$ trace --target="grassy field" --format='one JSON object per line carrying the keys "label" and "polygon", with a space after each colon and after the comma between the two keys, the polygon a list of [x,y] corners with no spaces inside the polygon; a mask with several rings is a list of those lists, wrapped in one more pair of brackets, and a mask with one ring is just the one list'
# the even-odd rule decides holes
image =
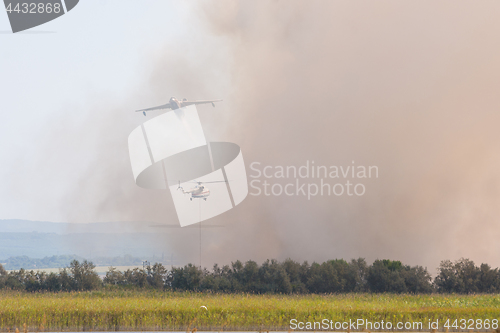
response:
{"label": "grassy field", "polygon": [[[448,295],[413,295],[365,294],[290,296],[280,295],[232,295],[160,292],[152,291],[104,291],[92,292],[47,294],[35,294],[8,292],[0,292],[0,331],[12,331],[18,328],[23,333],[25,323],[27,331],[67,331],[162,330],[186,331],[195,329],[216,331],[239,330],[289,330],[291,318],[306,322],[320,321],[326,318],[338,322],[360,319],[390,322],[422,321],[424,331],[429,331],[427,328],[429,320],[440,320],[440,330],[446,319],[500,319],[500,295],[472,295],[468,296]],[[486,331],[494,331],[493,327]],[[206,306],[207,310],[200,306]]]}

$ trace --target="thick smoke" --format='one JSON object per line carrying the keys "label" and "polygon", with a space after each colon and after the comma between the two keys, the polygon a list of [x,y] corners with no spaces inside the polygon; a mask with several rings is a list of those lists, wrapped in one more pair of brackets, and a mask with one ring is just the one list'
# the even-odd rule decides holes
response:
{"label": "thick smoke", "polygon": [[[499,266],[500,173],[498,115],[499,63],[499,4],[490,3],[488,8],[472,2],[416,2],[238,1],[201,2],[192,8],[190,22],[203,21],[193,29],[191,38],[168,44],[152,53],[144,70],[149,74],[142,91],[115,100],[92,96],[100,101],[95,113],[77,124],[61,124],[64,137],[75,138],[50,147],[51,151],[80,150],[93,158],[83,166],[78,160],[68,160],[79,177],[77,183],[68,184],[68,195],[61,205],[69,222],[144,221],[144,225],[177,223],[169,192],[139,189],[133,182],[128,159],[127,135],[144,120],[130,113],[132,109],[165,103],[170,96],[197,98],[223,98],[224,102],[216,108],[200,107],[199,112],[209,140],[235,142],[241,146],[247,167],[253,162],[275,166],[300,166],[311,160],[317,165],[377,165],[380,178],[365,180],[366,194],[362,196],[318,196],[308,200],[303,196],[249,196],[240,206],[207,222],[226,226],[222,228],[203,229],[203,265],[222,264],[239,259],[260,261],[270,258],[318,261],[336,258],[388,258],[435,268],[441,259],[456,259],[462,256]],[[165,252],[172,251],[186,262],[198,262],[198,230],[165,229]]]}
{"label": "thick smoke", "polygon": [[228,102],[232,126],[228,134],[232,141],[241,144],[247,164],[257,160],[264,165],[302,165],[313,159],[317,165],[378,165],[381,177],[366,182],[368,191],[364,197],[317,197],[309,201],[302,197],[250,197],[240,208],[222,218],[234,226],[212,243],[211,260],[253,258],[259,260],[272,257],[317,260],[342,257],[389,258],[435,268],[442,259],[456,259],[462,256],[500,266],[496,241],[499,235],[499,166],[498,98],[499,42],[495,35],[499,24],[495,17],[500,7],[483,8],[474,3],[378,2],[228,2],[207,2],[204,7],[204,16],[212,32],[226,40],[230,48],[232,91]]}

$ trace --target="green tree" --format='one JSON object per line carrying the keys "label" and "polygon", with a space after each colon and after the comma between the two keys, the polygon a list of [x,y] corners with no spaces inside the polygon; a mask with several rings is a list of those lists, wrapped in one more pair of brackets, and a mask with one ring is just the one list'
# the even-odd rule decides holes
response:
{"label": "green tree", "polygon": [[147,280],[149,285],[157,289],[162,289],[164,288],[167,272],[166,268],[160,263],[156,263],[152,266],[148,265],[146,269],[147,273]]}
{"label": "green tree", "polygon": [[344,292],[348,286],[349,273],[349,265],[344,259],[337,259],[335,260],[330,260],[321,264],[315,263],[312,264],[309,270],[309,277],[307,281],[307,287],[309,291],[316,293],[331,293]]}
{"label": "green tree", "polygon": [[432,279],[429,273],[426,269],[421,266],[413,266],[415,267],[403,266],[405,267],[399,271],[404,280],[408,292],[416,294],[419,293],[429,293],[433,292]]}
{"label": "green tree", "polygon": [[303,293],[307,292],[306,284],[307,280],[307,275],[309,267],[306,261],[302,265],[288,258],[282,264],[283,267],[289,278],[291,287],[291,292],[296,293]]}
{"label": "green tree", "polygon": [[25,289],[24,284],[26,277],[26,272],[23,268],[18,271],[12,271],[8,274],[6,279],[5,282],[5,287],[9,289],[16,290],[23,290]]}
{"label": "green tree", "polygon": [[61,288],[62,291],[70,291],[77,290],[77,288],[74,280],[70,274],[69,270],[68,268],[64,268],[59,271],[59,281]]}
{"label": "green tree", "polygon": [[92,262],[85,260],[80,264],[78,260],[73,260],[70,264],[69,270],[73,281],[73,286],[74,290],[91,290],[99,288],[102,284],[101,280],[97,274],[94,270],[95,266]]}
{"label": "green tree", "polygon": [[462,293],[475,293],[479,291],[480,271],[478,267],[476,267],[473,261],[469,259],[462,258],[455,262],[455,269],[458,279],[458,290],[455,292]]}
{"label": "green tree", "polygon": [[225,292],[229,292],[233,291],[231,281],[232,277],[232,273],[231,268],[227,265],[220,267],[216,264],[215,264],[211,273],[206,271],[203,272],[203,277],[201,283],[201,290],[210,290],[216,292],[220,291]]}
{"label": "green tree", "polygon": [[[458,293],[474,293],[480,291],[481,285],[481,270],[475,266],[474,262],[468,259],[462,258],[453,263],[449,260],[442,261],[438,269],[438,274],[435,279],[434,284],[438,292],[451,293],[453,292]],[[483,266],[483,278],[486,279],[488,268]]]}
{"label": "green tree", "polygon": [[383,260],[376,260],[369,269],[368,275],[368,279],[367,279],[370,291],[375,292],[382,292],[403,293],[407,291],[405,281],[400,272],[402,268],[402,265],[393,262],[389,260],[381,261]]}
{"label": "green tree", "polygon": [[24,279],[24,285],[26,290],[30,292],[37,292],[43,290],[44,285],[46,277],[46,273],[44,272],[36,272],[32,270],[28,272],[27,272]]}
{"label": "green tree", "polygon": [[147,286],[148,282],[147,281],[147,274],[145,270],[137,268],[133,268],[135,269],[128,269],[128,270],[124,272],[124,277],[125,283],[131,285],[142,288],[146,286]]}
{"label": "green tree", "polygon": [[262,281],[260,281],[259,272],[259,268],[258,264],[254,261],[247,261],[241,270],[237,273],[235,273],[235,278],[237,278],[239,283],[242,287],[242,291],[254,293],[259,293],[262,289]]}
{"label": "green tree", "polygon": [[60,280],[60,276],[59,276],[55,273],[51,272],[46,278],[43,286],[43,290],[49,291],[52,292],[58,292],[62,290],[62,285]]}
{"label": "green tree", "polygon": [[191,264],[189,264],[181,268],[173,268],[170,273],[165,284],[175,290],[187,290],[194,291],[200,289],[200,284],[202,277],[202,273],[201,269]]}
{"label": "green tree", "polygon": [[434,282],[436,288],[438,292],[445,293],[450,293],[455,292],[458,288],[458,280],[453,263],[449,260],[444,260],[443,262],[442,260],[438,269],[438,275],[435,277]]}
{"label": "green tree", "polygon": [[103,283],[109,285],[121,285],[125,284],[125,279],[124,274],[120,271],[119,271],[114,267],[109,267],[108,272],[107,270],[106,275],[103,280]]}
{"label": "green tree", "polygon": [[489,265],[482,263],[479,269],[480,270],[479,279],[479,284],[478,286],[479,292],[486,293],[496,293],[500,291],[500,274],[497,268],[491,269]]}
{"label": "green tree", "polygon": [[273,259],[274,260],[268,260],[262,264],[258,271],[258,282],[261,282],[256,286],[257,292],[262,293],[291,293],[292,287],[288,276],[283,266]]}
{"label": "green tree", "polygon": [[346,291],[353,292],[364,292],[368,291],[368,285],[367,281],[369,268],[364,258],[359,258],[357,259],[352,259],[348,269]]}
{"label": "green tree", "polygon": [[231,283],[231,288],[233,292],[244,291],[245,287],[243,283],[241,282],[245,280],[243,276],[244,274],[243,270],[244,266],[239,259],[235,262],[232,262],[231,265],[230,279]]}

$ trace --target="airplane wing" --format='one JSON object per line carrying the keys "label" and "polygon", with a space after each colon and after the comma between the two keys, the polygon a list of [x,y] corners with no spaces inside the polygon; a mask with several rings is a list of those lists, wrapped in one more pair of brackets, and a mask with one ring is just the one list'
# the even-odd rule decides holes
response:
{"label": "airplane wing", "polygon": [[170,103],[169,103],[162,105],[145,109],[137,110],[135,111],[137,112],[141,112],[157,110],[162,109],[170,109],[171,107]]}
{"label": "airplane wing", "polygon": [[182,101],[182,106],[196,105],[201,104],[206,104],[210,103],[214,106],[215,106],[214,102],[219,102],[223,100],[221,99],[217,100],[210,100],[192,101]]}

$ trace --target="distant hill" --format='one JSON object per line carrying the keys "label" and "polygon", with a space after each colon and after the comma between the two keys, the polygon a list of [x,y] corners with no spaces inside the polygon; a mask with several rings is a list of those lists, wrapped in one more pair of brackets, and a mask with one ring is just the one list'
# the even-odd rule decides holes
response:
{"label": "distant hill", "polygon": [[27,232],[50,233],[60,234],[79,233],[158,233],[158,228],[153,227],[155,224],[151,222],[111,222],[89,223],[60,223],[40,221],[30,221],[24,220],[12,219],[10,220],[0,220],[0,233],[12,232],[19,233]]}
{"label": "distant hill", "polygon": [[[59,256],[55,256],[40,258],[31,258],[27,256],[22,256],[12,257],[5,259],[0,259],[0,263],[8,270],[18,270],[21,268],[28,270],[33,270],[51,268],[61,268],[68,267],[72,260],[77,260],[81,262],[86,258],[74,255],[61,255]],[[166,264],[170,264],[171,258],[161,258],[157,257],[147,258],[140,258],[129,255],[117,257],[97,257],[91,260],[96,266],[138,266],[142,265],[144,259],[152,263],[159,262]]]}
{"label": "distant hill", "polygon": [[165,241],[165,232],[172,232],[172,228],[163,228],[150,222],[110,222],[81,224],[18,220],[0,220],[0,260],[5,260],[5,258],[26,256],[32,258],[39,258],[70,254],[91,260],[97,257],[116,257],[128,255],[144,258],[171,256],[168,245]]}
{"label": "distant hill", "polygon": [[0,258],[4,258],[20,256],[26,256],[34,258],[42,258],[48,256],[68,254],[70,253],[82,257],[90,259],[97,257],[107,257],[122,256],[129,254],[139,257],[162,256],[168,248],[165,242],[165,234],[161,233],[124,233],[120,234],[102,233],[81,233],[63,234],[32,232],[19,233],[10,232],[8,233],[0,233]]}

